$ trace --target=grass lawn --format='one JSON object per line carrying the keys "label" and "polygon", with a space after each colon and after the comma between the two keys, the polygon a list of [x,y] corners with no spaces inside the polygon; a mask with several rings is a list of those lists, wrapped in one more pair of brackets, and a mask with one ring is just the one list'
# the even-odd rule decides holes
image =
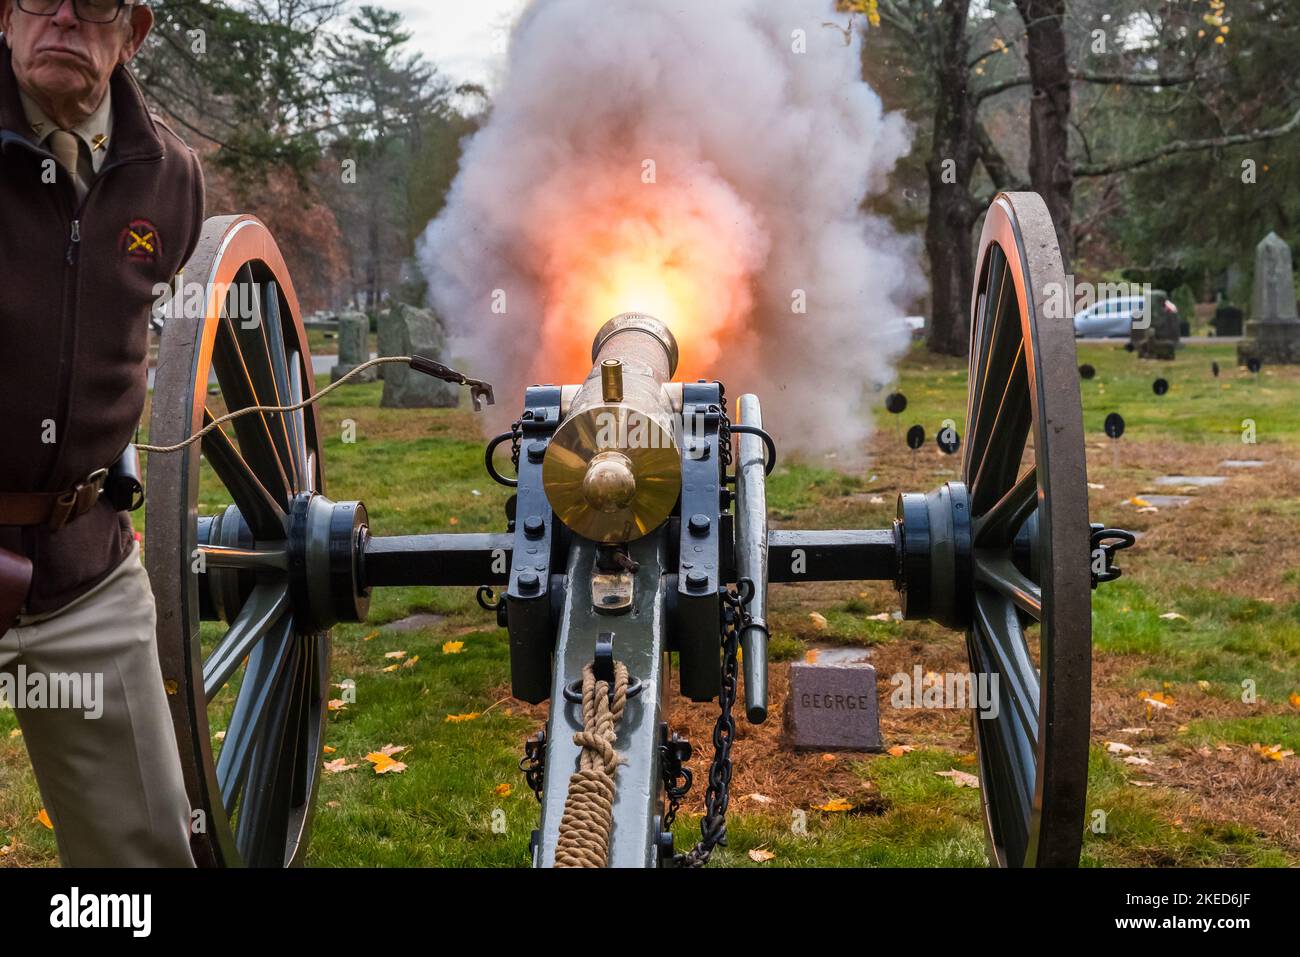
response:
{"label": "grass lawn", "polygon": [[[1093,743],[1083,864],[1093,866],[1295,865],[1300,859],[1300,757],[1261,754],[1256,745],[1300,751],[1300,710],[1288,697],[1300,690],[1300,564],[1295,534],[1300,513],[1300,369],[1268,368],[1258,378],[1235,369],[1232,346],[1189,346],[1171,363],[1144,362],[1112,346],[1082,345],[1079,357],[1099,370],[1083,387],[1093,519],[1143,532],[1139,546],[1121,557],[1125,578],[1095,593]],[[772,720],[764,727],[738,726],[728,845],[713,860],[727,866],[982,866],[985,861],[978,792],[938,773],[976,768],[967,714],[890,709],[887,676],[918,663],[937,672],[965,669],[964,637],[926,623],[869,620],[898,607],[897,596],[882,582],[773,587]],[[403,588],[376,592],[368,623],[334,629],[333,681],[354,680],[356,700],[329,718],[329,758],[358,766],[324,776],[309,860],[315,866],[392,865],[523,866],[539,810],[517,767],[523,739],[543,723],[546,710],[509,699],[507,639],[466,589]],[[481,469],[482,441],[470,411],[381,411],[378,384],[346,388],[322,404],[327,487],[334,498],[363,498],[379,534],[502,529],[506,490],[493,484]],[[917,422],[933,437],[945,417],[964,427],[966,366],[917,351],[902,364],[898,385],[910,401],[899,422],[881,415],[868,468],[845,475],[830,461],[784,461],[768,484],[773,525],[789,527],[887,527],[898,491],[923,491],[954,477],[957,464],[929,444],[914,460],[898,433]],[[912,746],[898,755],[792,754],[780,745],[779,713],[787,687],[784,662],[805,656],[810,642],[869,646],[880,676],[885,744]],[[36,820],[41,805],[12,712],[0,711],[0,848],[0,865],[55,864],[53,834]],[[1181,491],[1193,499],[1186,507],[1148,510],[1131,500],[1159,490],[1153,480],[1164,474],[1229,474],[1226,485]],[[671,720],[692,737],[697,783],[705,777],[714,707],[678,701]],[[703,785],[698,783],[677,824],[678,847],[688,848],[697,835]],[[363,756],[388,744],[402,745],[403,773],[374,774]],[[1121,411],[1129,428],[1116,453],[1100,426],[1111,411]],[[415,631],[398,631],[386,626],[419,612],[434,616]],[[1263,459],[1261,468],[1224,470],[1224,459]],[[340,441],[344,419],[355,421],[356,443]],[[1159,375],[1172,385],[1162,398],[1150,386]],[[761,865],[750,858],[754,848],[776,855]],[[818,810],[837,798],[850,810]],[[1164,708],[1139,697],[1159,691]]]}

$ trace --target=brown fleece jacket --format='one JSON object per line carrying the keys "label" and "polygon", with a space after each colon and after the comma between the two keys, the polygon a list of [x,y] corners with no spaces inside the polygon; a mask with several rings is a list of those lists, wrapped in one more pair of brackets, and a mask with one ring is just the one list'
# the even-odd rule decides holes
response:
{"label": "brown fleece jacket", "polygon": [[[50,153],[35,144],[22,108],[8,44],[0,37],[0,318],[0,492],[63,491],[99,468],[109,466],[134,435],[146,397],[148,328],[158,284],[168,284],[193,252],[203,223],[203,179],[197,156],[147,108],[137,81],[121,66],[110,79],[114,120],[105,161],[84,200],[78,203],[73,185]],[[129,518],[102,499],[90,511],[54,532],[45,527],[0,526],[0,546],[33,559],[34,575],[25,610],[29,615],[57,609],[96,585],[127,556],[134,536]]]}

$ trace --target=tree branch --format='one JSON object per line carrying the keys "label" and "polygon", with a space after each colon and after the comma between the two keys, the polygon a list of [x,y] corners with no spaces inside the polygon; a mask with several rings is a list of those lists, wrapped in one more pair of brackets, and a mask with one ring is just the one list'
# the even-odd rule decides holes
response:
{"label": "tree branch", "polygon": [[1169,156],[1183,153],[1271,140],[1288,134],[1300,128],[1300,108],[1289,121],[1277,127],[1237,134],[1212,137],[1198,140],[1175,140],[1149,153],[1132,158],[1104,163],[1088,163],[1076,165],[1073,169],[1074,177],[1094,177],[1129,171],[1158,161]]}

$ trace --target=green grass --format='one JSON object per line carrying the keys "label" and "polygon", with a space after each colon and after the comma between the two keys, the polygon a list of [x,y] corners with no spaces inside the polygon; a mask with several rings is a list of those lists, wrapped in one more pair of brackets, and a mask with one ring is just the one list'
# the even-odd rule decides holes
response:
{"label": "green grass", "polygon": [[[352,771],[324,775],[308,862],[315,866],[523,866],[538,807],[517,768],[522,741],[538,724],[501,699],[510,679],[506,634],[474,602],[473,589],[394,588],[375,592],[368,623],[334,628],[332,681],[355,681],[356,702],[330,715],[327,757],[358,764]],[[1300,717],[1276,711],[1300,688],[1300,605],[1243,598],[1219,587],[1225,574],[1239,572],[1227,557],[1216,556],[1202,566],[1171,561],[1138,562],[1138,571],[1094,593],[1094,636],[1098,661],[1113,658],[1124,663],[1116,682],[1133,693],[1170,685],[1180,699],[1197,693],[1219,698],[1226,708],[1250,678],[1273,711],[1189,720],[1176,739],[1188,743],[1248,745],[1256,740],[1300,750]],[[728,866],[984,866],[983,830],[978,791],[958,787],[935,772],[974,768],[968,755],[920,736],[918,749],[900,757],[846,758],[863,790],[844,796],[862,806],[854,813],[821,812],[805,806],[803,814],[754,812],[753,805],[732,803],[728,844],[715,861]],[[482,470],[482,441],[467,410],[380,410],[380,384],[356,386],[330,397],[321,405],[328,493],[367,502],[372,527],[384,534],[501,530],[508,490],[492,484]],[[1141,362],[1119,348],[1084,344],[1079,356],[1099,369],[1099,380],[1082,385],[1090,444],[1102,444],[1101,419],[1119,409],[1128,421],[1130,442],[1219,443],[1224,457],[1250,457],[1240,441],[1240,420],[1255,418],[1261,445],[1299,445],[1300,369],[1268,369],[1260,380],[1237,373],[1230,346],[1189,347],[1172,363]],[[1139,773],[1095,747],[1090,764],[1089,816],[1102,809],[1106,832],[1085,834],[1083,863],[1090,866],[1295,865],[1299,857],[1248,826],[1188,813],[1188,800],[1174,789],[1133,786]],[[801,599],[796,589],[781,591],[773,610],[772,660],[779,663],[802,657],[805,638],[874,646],[882,653],[910,644],[960,649],[962,637],[924,623],[870,620],[884,605],[854,586]],[[854,522],[883,527],[892,519],[896,484],[910,477],[874,471],[846,474],[797,461],[783,461],[769,483],[769,505],[775,522],[834,525],[847,510]],[[56,859],[53,834],[32,820],[41,807],[12,711],[0,711],[0,846],[14,840],[16,849],[0,864],[50,864]],[[965,363],[913,353],[902,363],[899,386],[910,406],[897,422],[879,412],[885,433],[919,422],[933,435],[945,417],[964,429]],[[387,744],[404,745],[405,773],[375,776],[363,756]],[[418,632],[396,634],[383,625],[414,613],[431,612],[444,617]],[[680,850],[698,837],[698,819],[683,815],[674,828]],[[1241,505],[1291,516],[1300,511],[1294,498]],[[416,665],[387,674],[385,652],[404,650]],[[805,625],[812,609],[828,618],[826,630],[815,635]],[[1158,399],[1150,390],[1151,379],[1169,378],[1173,392]],[[200,512],[210,513],[225,503],[217,495],[204,495]],[[750,860],[749,850],[765,849],[777,857],[762,865]],[[1208,373],[1211,358],[1225,370],[1221,390]],[[449,640],[465,643],[461,654],[443,654]],[[454,723],[447,716],[479,712],[479,718]],[[1136,483],[1150,477],[1139,468],[1126,472]],[[1176,609],[1186,620],[1163,620],[1159,615]],[[214,710],[214,731],[224,719],[220,705]]]}

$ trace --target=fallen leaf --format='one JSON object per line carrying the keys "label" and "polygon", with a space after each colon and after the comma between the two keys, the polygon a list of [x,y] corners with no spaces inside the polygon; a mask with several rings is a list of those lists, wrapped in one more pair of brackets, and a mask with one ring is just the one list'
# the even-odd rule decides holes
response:
{"label": "fallen leaf", "polygon": [[1131,755],[1124,758],[1124,763],[1139,766],[1147,766],[1153,763],[1150,759],[1135,755]]}
{"label": "fallen leaf", "polygon": [[22,732],[20,728],[13,728],[9,733],[9,738],[12,739],[17,738],[22,736]]}
{"label": "fallen leaf", "polygon": [[826,812],[845,812],[853,809],[852,804],[840,798],[834,798],[821,805],[814,805],[814,809]]}
{"label": "fallen leaf", "polygon": [[892,615],[888,612],[883,612],[875,615],[868,616],[868,620],[887,622],[892,620]]}
{"label": "fallen leaf", "polygon": [[0,857],[8,856],[13,850],[13,845],[9,844],[4,844],[6,845],[0,846]]}
{"label": "fallen leaf", "polygon": [[53,826],[46,809],[42,807],[33,820],[39,823],[49,830],[53,830]]}
{"label": "fallen leaf", "polygon": [[412,668],[417,664],[420,659],[420,655],[415,655],[401,663],[400,667],[404,669]]}
{"label": "fallen leaf", "polygon": [[388,673],[395,672],[400,666],[399,664],[395,663],[381,669],[381,672]]}
{"label": "fallen leaf", "polygon": [[374,630],[368,634],[363,637],[362,641],[369,641],[373,639],[378,636],[380,632],[378,630]]}
{"label": "fallen leaf", "polygon": [[442,654],[457,654],[462,652],[464,647],[464,641],[447,641],[442,646]]}
{"label": "fallen leaf", "polygon": [[916,749],[915,746],[907,745],[896,745],[891,747],[887,751],[888,754],[894,757],[900,757]]}
{"label": "fallen leaf", "polygon": [[1159,616],[1162,620],[1188,620],[1185,616],[1177,612],[1172,611],[1164,613]]}
{"label": "fallen leaf", "polygon": [[944,772],[934,772],[938,776],[946,777],[951,779],[955,786],[960,787],[969,787],[978,789],[980,785],[978,777],[969,773],[954,769]]}
{"label": "fallen leaf", "polygon": [[876,505],[881,505],[886,503],[885,497],[877,495],[869,497],[869,504]]}
{"label": "fallen leaf", "polygon": [[1152,729],[1145,727],[1129,727],[1119,729],[1120,733],[1136,734],[1147,733],[1151,733]]}
{"label": "fallen leaf", "polygon": [[1206,691],[1210,690],[1212,684],[1207,680],[1202,679],[1197,681],[1197,685],[1201,690]]}
{"label": "fallen leaf", "polygon": [[1156,782],[1141,781],[1135,780],[1131,780],[1129,783],[1134,786],[1139,787],[1154,787]]}
{"label": "fallen leaf", "polygon": [[331,754],[336,752],[336,748],[328,745],[323,745],[323,753],[327,754]]}
{"label": "fallen leaf", "polygon": [[1268,746],[1262,745],[1258,743],[1251,744],[1251,749],[1257,753],[1266,760],[1280,762],[1285,758],[1293,755],[1295,751],[1289,750],[1284,750],[1280,744]]}
{"label": "fallen leaf", "polygon": [[820,653],[818,649],[809,649],[805,654],[805,662],[811,664],[815,664],[817,661]]}
{"label": "fallen leaf", "polygon": [[331,711],[341,711],[346,709],[347,705],[342,699],[330,699],[328,702],[328,709]]}
{"label": "fallen leaf", "polygon": [[753,801],[760,804],[769,804],[774,801],[771,797],[758,793],[751,793],[750,795],[745,795],[743,799]]}
{"label": "fallen leaf", "polygon": [[406,657],[407,652],[403,650],[397,650],[384,653],[384,659],[400,659]]}
{"label": "fallen leaf", "polygon": [[825,763],[834,763],[837,759],[837,755],[830,753],[822,753],[821,760]]}
{"label": "fallen leaf", "polygon": [[820,631],[826,629],[828,625],[828,621],[822,614],[815,612],[809,614],[809,616],[815,629]]}
{"label": "fallen leaf", "polygon": [[396,761],[390,758],[384,757],[382,761],[377,761],[372,763],[374,773],[377,775],[389,773],[402,773],[407,769],[407,765],[402,762]]}
{"label": "fallen leaf", "polygon": [[380,754],[391,757],[408,749],[407,746],[398,746],[390,743],[378,749]]}
{"label": "fallen leaf", "polygon": [[[1288,702],[1294,707],[1300,708],[1300,693],[1293,692],[1289,695]],[[11,737],[15,735],[11,732]]]}
{"label": "fallen leaf", "polygon": [[1106,747],[1108,752],[1114,754],[1129,752],[1134,751],[1130,745],[1120,742],[1106,742]]}
{"label": "fallen leaf", "polygon": [[493,790],[493,794],[498,797],[508,797],[512,791],[512,786],[508,783],[500,783]]}
{"label": "fallen leaf", "polygon": [[479,712],[471,712],[469,713],[452,715],[450,714],[445,717],[445,721],[451,723],[459,723],[469,721],[476,719],[481,716]]}
{"label": "fallen leaf", "polygon": [[772,852],[768,850],[760,848],[755,848],[748,851],[749,858],[755,862],[762,863],[775,859],[776,855]]}
{"label": "fallen leaf", "polygon": [[1128,503],[1138,507],[1151,507],[1149,502],[1137,496],[1133,496],[1128,501]]}
{"label": "fallen leaf", "polygon": [[1104,490],[1105,486],[1104,484],[1088,482],[1088,489],[1099,490]]}
{"label": "fallen leaf", "polygon": [[1150,514],[1156,513],[1160,510],[1154,506],[1145,506],[1137,509],[1138,513]]}
{"label": "fallen leaf", "polygon": [[355,763],[347,763],[347,759],[341,757],[333,760],[324,762],[323,766],[326,771],[330,773],[339,773],[352,770],[359,766]]}
{"label": "fallen leaf", "polygon": [[458,518],[453,516],[449,518],[449,525],[454,526],[459,524]]}

